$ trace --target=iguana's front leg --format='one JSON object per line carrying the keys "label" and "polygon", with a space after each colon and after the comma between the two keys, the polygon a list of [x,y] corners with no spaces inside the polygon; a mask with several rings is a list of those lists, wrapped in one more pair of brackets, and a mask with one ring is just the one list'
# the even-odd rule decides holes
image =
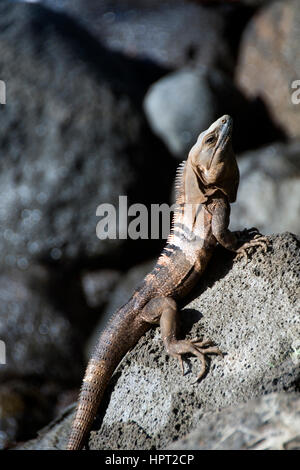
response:
{"label": "iguana's front leg", "polygon": [[157,297],[149,301],[144,308],[141,315],[143,320],[149,323],[155,324],[160,323],[161,334],[164,345],[168,354],[178,359],[183,373],[184,374],[182,355],[187,354],[195,355],[201,361],[201,369],[196,381],[202,378],[206,369],[205,358],[205,354],[217,354],[222,356],[221,351],[215,346],[211,340],[201,340],[197,337],[190,340],[178,340],[176,336],[179,322],[177,304],[172,298],[166,297]]}
{"label": "iguana's front leg", "polygon": [[268,238],[264,236],[254,227],[240,231],[231,232],[228,228],[229,223],[230,207],[222,198],[214,203],[212,221],[212,233],[220,244],[227,249],[236,253],[237,253],[237,257],[244,257],[247,261],[249,257],[249,250],[261,247],[264,252],[267,251],[269,244]]}

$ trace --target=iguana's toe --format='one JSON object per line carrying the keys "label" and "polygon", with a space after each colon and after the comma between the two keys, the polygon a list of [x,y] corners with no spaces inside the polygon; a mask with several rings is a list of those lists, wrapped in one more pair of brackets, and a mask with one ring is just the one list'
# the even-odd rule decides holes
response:
{"label": "iguana's toe", "polygon": [[200,360],[201,364],[201,368],[196,380],[195,383],[201,379],[205,373],[206,367],[205,358],[205,354],[215,354],[219,355],[223,357],[222,352],[215,346],[209,347],[205,347],[213,344],[212,340],[206,340],[200,341],[199,338],[195,338],[191,340],[174,340],[168,344],[167,351],[170,355],[178,359],[183,373],[184,375],[184,370],[183,361],[181,356],[184,354],[191,354],[195,356]]}
{"label": "iguana's toe", "polygon": [[236,250],[237,255],[234,259],[239,260],[240,258],[244,258],[247,264],[250,258],[250,255],[258,248],[260,248],[265,254],[268,250],[268,249],[271,245],[270,241],[269,240],[266,236],[264,236],[259,233],[258,233],[254,235],[252,239],[245,242]]}

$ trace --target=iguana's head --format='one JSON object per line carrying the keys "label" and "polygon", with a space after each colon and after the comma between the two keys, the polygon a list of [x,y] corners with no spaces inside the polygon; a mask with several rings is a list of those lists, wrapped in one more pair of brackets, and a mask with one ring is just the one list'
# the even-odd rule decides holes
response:
{"label": "iguana's head", "polygon": [[232,146],[232,130],[233,120],[229,115],[225,115],[216,121],[205,131],[200,134],[195,145],[192,148],[188,157],[188,162],[197,178],[197,182],[199,189],[203,194],[203,199],[205,200],[216,191],[221,190],[228,198],[229,202],[235,202],[239,179],[239,172]]}

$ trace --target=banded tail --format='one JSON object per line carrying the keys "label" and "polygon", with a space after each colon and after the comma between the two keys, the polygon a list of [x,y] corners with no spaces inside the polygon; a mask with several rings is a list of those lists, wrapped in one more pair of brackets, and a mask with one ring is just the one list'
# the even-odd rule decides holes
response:
{"label": "banded tail", "polygon": [[113,373],[120,362],[125,355],[138,341],[150,327],[150,325],[140,320],[137,314],[141,309],[132,306],[133,302],[129,301],[128,303],[115,313],[100,337],[94,352],[88,364],[83,381],[78,401],[75,418],[72,426],[67,449],[70,450],[79,450],[84,446],[91,428],[103,395]]}

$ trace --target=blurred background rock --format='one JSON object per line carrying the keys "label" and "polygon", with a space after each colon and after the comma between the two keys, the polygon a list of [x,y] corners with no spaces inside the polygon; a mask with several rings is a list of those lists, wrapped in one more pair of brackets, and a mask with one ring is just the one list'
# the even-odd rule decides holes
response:
{"label": "blurred background rock", "polygon": [[7,447],[30,438],[76,398],[85,367],[86,355],[103,323],[103,319],[122,303],[145,273],[164,244],[164,240],[99,240],[96,236],[96,207],[102,203],[118,204],[118,195],[128,195],[128,205],[137,202],[146,204],[172,202],[172,186],[176,167],[201,131],[222,114],[229,112],[235,119],[234,142],[241,171],[241,182],[237,202],[232,209],[231,228],[257,225],[264,233],[290,231],[300,234],[300,104],[292,104],[292,82],[300,78],[299,44],[300,18],[297,0],[192,1],[174,0],[51,0],[27,3],[1,0],[0,5],[0,79],[6,82],[6,105],[0,105],[0,339],[6,342],[7,365],[0,365],[0,447]]}

